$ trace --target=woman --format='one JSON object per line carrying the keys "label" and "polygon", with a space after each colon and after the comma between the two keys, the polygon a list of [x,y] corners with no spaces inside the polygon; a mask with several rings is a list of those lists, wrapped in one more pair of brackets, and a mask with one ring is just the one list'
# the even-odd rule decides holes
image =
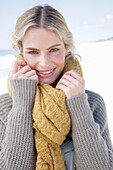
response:
{"label": "woman", "polygon": [[71,33],[70,32],[62,15],[57,10],[47,5],[45,7],[37,6],[25,12],[17,21],[14,34],[12,38],[13,47],[20,50],[20,54],[12,64],[11,70],[9,75],[8,84],[9,94],[0,95],[0,169],[3,170],[29,170],[38,169],[42,170],[49,169],[53,169],[57,170],[61,169],[74,170],[113,170],[113,150],[109,134],[105,105],[103,100],[100,95],[85,89],[85,83],[82,75],[82,71],[79,63],[76,58],[74,60],[74,45]]}

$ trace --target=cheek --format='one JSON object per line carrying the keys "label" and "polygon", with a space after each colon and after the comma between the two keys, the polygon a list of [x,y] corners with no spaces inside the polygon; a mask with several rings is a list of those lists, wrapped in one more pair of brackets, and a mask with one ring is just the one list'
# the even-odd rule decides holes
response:
{"label": "cheek", "polygon": [[24,56],[24,59],[28,65],[30,62],[28,57]]}
{"label": "cheek", "polygon": [[65,62],[65,54],[64,53],[60,53],[56,56],[55,57],[54,59],[56,60],[54,60],[56,64],[60,66],[64,66]]}
{"label": "cheek", "polygon": [[27,66],[28,64],[31,68],[33,64],[33,62],[32,58],[25,55],[24,58],[25,62],[26,60]]}

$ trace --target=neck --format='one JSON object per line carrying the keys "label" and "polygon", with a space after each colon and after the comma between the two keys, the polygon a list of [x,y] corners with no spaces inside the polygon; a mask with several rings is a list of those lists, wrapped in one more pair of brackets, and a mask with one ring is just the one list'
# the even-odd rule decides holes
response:
{"label": "neck", "polygon": [[52,83],[51,86],[55,88],[57,84],[61,78],[62,76],[62,72],[59,77],[55,80],[56,81]]}

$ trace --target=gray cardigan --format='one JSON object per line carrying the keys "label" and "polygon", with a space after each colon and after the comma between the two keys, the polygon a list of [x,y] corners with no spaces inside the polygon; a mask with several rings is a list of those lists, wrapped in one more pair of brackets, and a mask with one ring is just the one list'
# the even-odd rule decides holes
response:
{"label": "gray cardigan", "polygon": [[[113,148],[111,143],[109,134],[107,116],[104,102],[101,96],[95,93],[86,90],[86,94],[81,94],[66,100],[68,110],[71,118],[72,124],[72,134],[71,130],[61,147],[64,160],[66,166],[66,170],[74,170],[75,168],[78,170],[113,170]],[[34,144],[34,132],[32,126],[33,122],[32,115],[31,111],[33,106],[35,94],[35,81],[28,79],[17,79],[13,80],[10,80],[11,87],[13,95],[13,101],[8,94],[1,95],[0,98],[0,170],[35,170],[36,164],[36,152]]]}

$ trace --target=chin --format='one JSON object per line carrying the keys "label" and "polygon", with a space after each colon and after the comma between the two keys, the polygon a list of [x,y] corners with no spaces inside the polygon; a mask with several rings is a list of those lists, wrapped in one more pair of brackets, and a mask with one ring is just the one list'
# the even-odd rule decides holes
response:
{"label": "chin", "polygon": [[40,77],[39,82],[51,85],[51,84],[55,82],[56,79],[52,80],[47,79],[43,78],[45,79],[41,78]]}

